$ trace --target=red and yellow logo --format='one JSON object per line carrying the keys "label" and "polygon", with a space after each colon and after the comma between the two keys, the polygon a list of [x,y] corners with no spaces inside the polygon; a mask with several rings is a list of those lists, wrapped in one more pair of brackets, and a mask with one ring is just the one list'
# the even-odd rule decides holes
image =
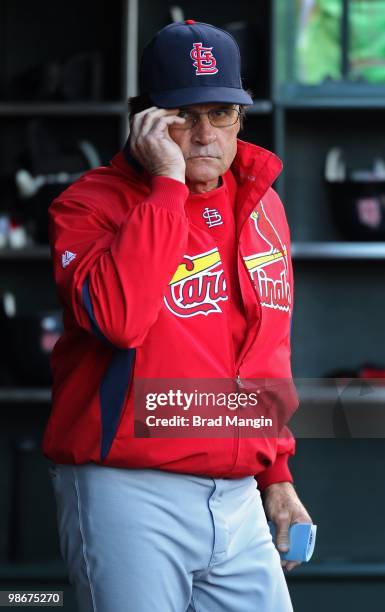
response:
{"label": "red and yellow logo", "polygon": [[222,312],[218,302],[228,300],[227,289],[221,259],[217,248],[200,254],[193,257],[186,255],[176,271],[167,288],[164,298],[165,304],[172,313],[180,317],[191,317],[200,314],[205,315],[215,312]]}
{"label": "red and yellow logo", "polygon": [[290,284],[288,278],[288,270],[289,270],[286,245],[283,244],[273,224],[268,217],[265,210],[261,200],[251,215],[253,221],[261,243],[261,252],[243,258],[246,266],[258,289],[261,301],[261,306],[268,308],[283,310],[290,313],[291,307],[291,293]]}

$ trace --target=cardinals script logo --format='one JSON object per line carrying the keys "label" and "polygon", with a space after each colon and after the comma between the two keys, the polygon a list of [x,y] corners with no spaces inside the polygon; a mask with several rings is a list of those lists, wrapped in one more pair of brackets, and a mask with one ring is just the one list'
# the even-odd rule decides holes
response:
{"label": "cardinals script logo", "polygon": [[256,254],[244,257],[245,264],[251,276],[256,283],[261,300],[261,305],[267,308],[278,309],[282,311],[290,312],[291,304],[291,294],[290,285],[288,279],[288,263],[286,246],[282,242],[274,226],[266,214],[261,200],[251,215],[256,230],[261,241],[262,251]]}
{"label": "cardinals script logo", "polygon": [[215,312],[222,312],[218,302],[228,299],[223,269],[218,249],[213,250],[190,257],[186,255],[176,271],[167,288],[164,298],[165,304],[172,313],[180,317],[190,317],[201,314],[206,316]]}
{"label": "cardinals script logo", "polygon": [[213,47],[204,47],[201,42],[193,43],[193,47],[190,52],[190,57],[194,60],[193,65],[196,69],[195,74],[199,76],[202,75],[212,75],[218,73],[218,69],[216,66],[216,60],[212,53]]}

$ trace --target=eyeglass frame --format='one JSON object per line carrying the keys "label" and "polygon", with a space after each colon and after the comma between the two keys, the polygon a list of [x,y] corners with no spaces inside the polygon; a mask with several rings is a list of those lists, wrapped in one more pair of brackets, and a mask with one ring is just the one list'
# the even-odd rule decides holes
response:
{"label": "eyeglass frame", "polygon": [[[175,129],[186,130],[194,128],[197,125],[199,116],[203,115],[207,115],[210,125],[213,127],[221,129],[235,125],[242,115],[242,108],[235,109],[237,108],[216,107],[218,108],[213,108],[208,111],[204,112],[200,112],[181,108],[180,111],[184,111],[193,114],[193,125],[190,127],[185,127],[181,124],[174,124],[173,127]],[[213,125],[210,119],[210,113],[220,110],[228,110],[237,112],[237,117],[234,122],[227,125],[219,126]]]}

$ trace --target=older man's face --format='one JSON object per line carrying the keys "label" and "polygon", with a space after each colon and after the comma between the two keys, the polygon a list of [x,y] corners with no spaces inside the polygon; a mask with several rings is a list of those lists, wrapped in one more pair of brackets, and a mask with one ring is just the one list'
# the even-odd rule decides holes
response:
{"label": "older man's face", "polygon": [[[235,124],[227,127],[215,127],[210,124],[208,114],[200,116],[196,124],[190,129],[179,129],[173,125],[169,127],[169,135],[178,145],[181,149],[186,162],[186,182],[192,192],[205,192],[217,187],[219,177],[225,173],[231,165],[235,157],[237,148],[237,137],[240,127],[239,118]],[[183,111],[191,111],[199,113],[205,113],[212,109],[239,108],[235,105],[215,103],[208,104],[196,104],[182,108],[179,114],[183,117]]]}

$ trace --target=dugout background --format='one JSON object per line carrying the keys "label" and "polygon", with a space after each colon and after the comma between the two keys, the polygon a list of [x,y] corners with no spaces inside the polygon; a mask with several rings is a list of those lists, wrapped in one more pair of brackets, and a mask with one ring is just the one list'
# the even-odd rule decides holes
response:
{"label": "dugout background", "polygon": [[[33,332],[48,315],[47,346],[58,332],[52,320],[58,308],[44,226],[50,191],[42,189],[33,197],[23,200],[15,187],[16,172],[27,164],[31,174],[83,170],[78,142],[87,141],[105,164],[124,143],[127,133],[126,98],[137,93],[137,59],[144,45],[158,29],[170,22],[170,4],[161,0],[68,0],[65,4],[40,0],[1,0],[0,7],[0,243],[1,344],[0,397],[0,589],[64,589],[64,610],[75,610],[74,599],[58,549],[54,502],[45,462],[40,451],[41,434],[51,406],[45,361],[37,353],[40,341]],[[385,367],[385,328],[383,322],[385,295],[384,271],[385,243],[348,240],[335,225],[323,176],[324,157],[333,145],[345,148],[351,166],[367,167],[376,156],[385,155],[385,99],[381,83],[375,84],[362,80],[351,87],[345,73],[335,87],[324,81],[311,88],[302,87],[293,68],[296,25],[295,0],[184,1],[179,4],[186,17],[228,28],[239,37],[244,59],[246,83],[256,94],[255,104],[250,108],[242,138],[273,150],[282,157],[286,168],[277,186],[285,204],[292,235],[296,289],[292,336],[294,376],[321,378],[340,370],[355,373],[367,362]],[[319,529],[316,551],[312,563],[293,572],[288,579],[296,612],[350,610],[380,610],[385,593],[385,532],[382,527],[385,510],[384,486],[385,444],[382,439],[347,439],[299,439],[297,456],[291,461],[298,491]],[[7,316],[4,294],[11,295],[18,308],[16,325]],[[345,0],[337,0],[342,11]],[[36,143],[46,142],[42,151]]]}

